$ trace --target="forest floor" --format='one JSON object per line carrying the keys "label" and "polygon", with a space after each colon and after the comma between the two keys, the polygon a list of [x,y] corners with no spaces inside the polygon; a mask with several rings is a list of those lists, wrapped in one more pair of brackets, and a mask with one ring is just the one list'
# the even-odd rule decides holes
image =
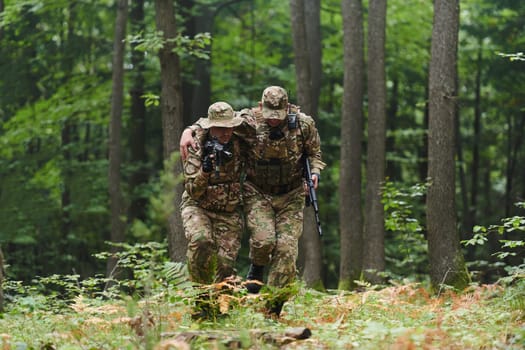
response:
{"label": "forest floor", "polygon": [[[279,317],[268,313],[269,301],[283,297],[270,292],[252,295],[226,285],[215,285],[195,292],[195,288],[171,288],[146,298],[136,299],[125,297],[115,300],[92,299],[78,295],[65,306],[51,306],[45,296],[29,296],[17,299],[15,305],[6,304],[6,311],[0,317],[0,349],[259,349],[514,349],[525,349],[525,282],[504,287],[497,284],[473,286],[460,294],[446,289],[437,296],[430,295],[426,289],[417,284],[394,285],[380,289],[357,292],[329,291],[325,293],[298,286],[283,307]],[[195,304],[202,306],[197,317]]]}

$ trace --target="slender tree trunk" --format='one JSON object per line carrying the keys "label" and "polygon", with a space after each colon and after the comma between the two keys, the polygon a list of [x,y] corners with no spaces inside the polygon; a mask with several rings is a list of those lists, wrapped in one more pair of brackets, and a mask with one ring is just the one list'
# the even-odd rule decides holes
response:
{"label": "slender tree trunk", "polygon": [[[419,159],[421,159],[418,169],[419,171],[419,177],[421,182],[426,182],[428,175],[428,132],[423,135],[423,146],[419,150]],[[429,120],[429,105],[428,101],[425,105],[424,114],[423,126],[423,130],[428,130]],[[425,99],[427,102],[429,98],[428,85],[426,84],[425,91]]]}
{"label": "slender tree trunk", "polygon": [[[514,177],[519,157],[519,151],[523,142],[523,139],[525,127],[525,115],[522,113],[517,117],[510,115],[508,117],[508,139],[507,137],[508,148],[506,178],[505,205],[505,217],[510,217],[512,214],[512,209],[515,202],[519,200],[515,194],[514,187],[515,178]],[[516,118],[516,120],[512,119]]]}
{"label": "slender tree trunk", "polygon": [[[391,95],[389,105],[387,112],[387,130],[395,131],[398,127],[398,120],[399,96],[399,80],[395,77],[392,81]],[[385,172],[386,176],[392,180],[392,181],[396,181],[401,179],[400,167],[398,166],[396,161],[389,161],[387,160]],[[394,152],[396,148],[395,137],[390,137],[386,139],[386,152]]]}
{"label": "slender tree trunk", "polygon": [[468,209],[465,213],[467,215],[467,225],[466,230],[472,230],[473,226],[476,222],[476,214],[478,202],[479,175],[480,163],[480,149],[482,145],[481,140],[481,85],[482,61],[483,39],[480,39],[478,43],[479,44],[476,68],[475,90],[474,113],[474,135],[472,155],[471,178],[471,188],[470,205]]}
{"label": "slender tree trunk", "polygon": [[[302,111],[307,114],[312,114],[312,90],[310,58],[309,53],[306,27],[305,6],[305,0],[290,0],[290,8],[292,27],[294,54],[294,58],[296,73],[297,99]],[[320,289],[324,288],[321,275],[322,269],[322,263],[320,241],[316,228],[315,220],[311,208],[306,207],[304,211],[304,219],[302,241],[303,253],[309,258],[304,260],[305,264],[304,268],[303,277],[308,286]]]}
{"label": "slender tree trunk", "polygon": [[[2,251],[1,244],[0,247],[0,313],[4,311],[4,301],[3,290],[4,270],[4,257]],[[0,12],[1,14],[1,10]]]}
{"label": "slender tree trunk", "polygon": [[[71,253],[71,247],[67,245],[69,235],[73,225],[70,213],[72,205],[71,200],[71,184],[73,175],[72,163],[73,155],[71,154],[72,144],[76,130],[75,125],[76,122],[73,116],[65,116],[63,125],[61,131],[61,137],[62,163],[61,170],[62,182],[61,205],[61,235],[63,239],[59,244],[59,254],[66,254]],[[61,63],[64,76],[62,81],[65,83],[71,78],[74,62],[73,48],[74,42],[75,3],[69,3],[66,14],[67,30],[63,35],[62,40],[64,44],[62,46],[62,53],[64,58]]]}
{"label": "slender tree trunk", "polygon": [[[0,13],[1,15],[4,11],[5,6],[4,4],[4,0],[0,0]],[[0,40],[4,39],[3,38],[3,28],[0,24]]]}
{"label": "slender tree trunk", "polygon": [[63,160],[62,161],[62,178],[63,186],[61,196],[61,235],[65,242],[71,229],[71,221],[70,210],[71,200],[70,195],[71,171],[71,154],[70,150],[72,122],[67,117],[61,130],[61,144]]}
{"label": "slender tree trunk", "polygon": [[469,193],[466,176],[465,167],[466,167],[464,158],[463,153],[463,142],[460,131],[459,118],[458,113],[455,119],[456,130],[455,128],[456,138],[456,145],[457,159],[459,166],[459,171],[458,169],[462,207],[463,209],[462,226],[460,230],[460,235],[461,239],[466,239],[469,231],[472,227],[470,211],[469,197]]}
{"label": "slender tree trunk", "polygon": [[[124,61],[124,52],[125,48],[124,41],[126,33],[126,27],[128,7],[128,0],[117,0],[117,12],[115,25],[113,66],[112,81],[113,82],[111,104],[111,118],[109,128],[109,172],[108,176],[111,219],[111,229],[110,238],[111,242],[116,243],[123,242],[125,235],[125,210],[120,186],[121,148],[121,130],[123,105]],[[110,276],[114,275],[117,262],[117,258],[113,257],[108,260],[106,275]],[[114,253],[118,251],[119,247],[111,247],[111,251]]]}
{"label": "slender tree trunk", "polygon": [[364,69],[364,50],[362,5],[361,0],[342,0],[344,59],[344,88],[343,95],[341,129],[341,153],[339,194],[340,198],[339,213],[341,236],[341,251],[339,289],[349,289],[355,287],[354,281],[359,279],[361,275],[363,242],[362,236],[363,232],[363,221],[361,207],[361,163],[363,123]]}
{"label": "slender tree trunk", "polygon": [[[211,60],[206,60],[192,57],[191,62],[192,70],[190,78],[183,82],[183,100],[188,103],[184,103],[184,124],[187,125],[191,124],[200,117],[207,115],[207,109],[211,102],[211,79],[210,75],[211,67]],[[185,30],[186,34],[192,37],[199,33],[207,32],[212,33],[215,15],[212,6],[205,4],[201,4],[197,3],[193,0],[185,0],[180,2],[185,15]],[[205,49],[211,52],[211,45]],[[185,62],[186,66],[189,63]]]}
{"label": "slender tree trunk", "polygon": [[[0,312],[3,312],[4,308],[3,306],[4,304],[3,288],[4,270],[4,259],[1,247],[1,244],[0,247]],[[4,1],[0,0],[0,16],[4,11]],[[0,42],[3,38],[3,28],[0,24]]]}
{"label": "slender tree trunk", "polygon": [[[182,86],[180,65],[178,55],[173,52],[174,44],[170,42],[165,42],[163,47],[159,52],[159,57],[161,68],[161,81],[162,85],[161,98],[162,123],[163,137],[163,152],[165,160],[169,160],[173,152],[179,150],[178,141],[183,129],[183,120],[182,113],[183,109],[182,94]],[[178,262],[182,262],[186,260],[186,251],[187,243],[184,234],[180,214],[179,206],[183,190],[182,183],[178,183],[174,191],[175,199],[174,201],[175,209],[168,219],[168,242],[170,258],[174,261]],[[165,40],[175,38],[177,33],[173,3],[171,0],[156,0],[155,5],[157,30],[162,31]],[[176,176],[180,176],[182,172],[181,162],[176,162],[173,169]]]}
{"label": "slender tree trunk", "polygon": [[[131,198],[128,219],[131,223],[134,219],[144,220],[147,202],[147,198],[140,194],[140,186],[146,184],[148,180],[148,172],[146,168],[147,159],[146,150],[146,110],[143,98],[144,92],[144,72],[145,68],[144,53],[135,49],[136,44],[131,44],[132,82],[132,86],[129,92],[131,97],[131,104],[129,130],[130,160],[134,167],[129,182]],[[144,32],[145,28],[144,21],[144,0],[133,0],[130,15],[130,19],[133,33],[137,33]]]}
{"label": "slender tree trunk", "polygon": [[[196,118],[208,115],[207,114],[207,109],[211,103],[211,60],[197,59],[195,63],[194,78],[198,83],[193,86],[191,103],[193,122]],[[212,33],[215,16],[208,6],[201,6],[201,11],[195,20],[195,34],[207,32]],[[210,57],[212,54],[211,49],[211,45],[205,48],[210,51]]]}
{"label": "slender tree trunk", "polygon": [[506,117],[507,121],[507,135],[506,139],[507,147],[506,158],[506,162],[505,179],[506,177],[505,186],[505,204],[504,209],[505,207],[504,217],[509,217],[510,209],[510,194],[512,190],[512,185],[513,187],[512,180],[511,172],[512,166],[512,137],[513,133],[512,129],[514,128],[512,117],[509,113]]}
{"label": "slender tree trunk", "polygon": [[292,33],[292,37],[294,54],[294,60],[296,76],[296,83],[297,101],[300,106],[302,111],[308,114],[312,112],[311,95],[312,97],[311,82],[310,63],[309,58],[307,38],[306,33],[304,0],[290,0],[290,6]]}
{"label": "slender tree trunk", "polygon": [[384,210],[382,202],[382,188],[385,176],[386,102],[385,52],[386,4],[386,0],[369,0],[368,32],[368,132],[367,165],[366,169],[367,179],[365,204],[364,237],[363,271],[366,279],[373,283],[380,283],[385,279],[379,274],[385,270],[385,260],[384,241],[385,237],[384,218]]}
{"label": "slender tree trunk", "polygon": [[320,10],[320,0],[305,0],[304,6],[305,8],[305,21],[306,35],[308,46],[308,52],[310,67],[311,95],[311,111],[307,111],[313,116],[318,116],[318,107],[321,88],[322,70],[322,40],[321,33]]}
{"label": "slender tree trunk", "polygon": [[[306,38],[310,71],[311,91],[310,106],[311,110],[305,111],[310,115],[314,117],[318,115],[318,108],[321,86],[322,60],[320,12],[320,0],[305,0],[304,3]],[[318,239],[317,235],[315,218],[311,208],[305,208],[304,216],[305,220],[303,229],[313,231],[302,235],[300,239],[300,257],[299,262],[302,266],[303,278],[309,286],[313,286],[322,290],[323,285],[319,283],[315,285],[324,275],[322,267],[322,241]],[[306,237],[316,236],[311,240]],[[312,255],[316,259],[310,259]]]}
{"label": "slender tree trunk", "polygon": [[427,197],[427,217],[430,275],[432,286],[437,290],[444,284],[462,289],[468,284],[469,280],[462,253],[460,249],[458,233],[456,227],[457,223],[455,199],[455,124],[457,96],[457,52],[459,17],[459,0],[434,0],[434,15],[429,76],[429,159],[428,170],[431,183]]}

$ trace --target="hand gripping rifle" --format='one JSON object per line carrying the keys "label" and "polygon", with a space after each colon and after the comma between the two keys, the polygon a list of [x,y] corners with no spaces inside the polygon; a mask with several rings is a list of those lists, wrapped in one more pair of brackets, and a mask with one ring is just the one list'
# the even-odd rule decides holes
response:
{"label": "hand gripping rifle", "polygon": [[312,205],[315,213],[315,218],[317,226],[317,230],[320,236],[322,236],[322,230],[320,221],[319,216],[319,209],[317,197],[316,192],[312,178],[310,163],[308,157],[304,152],[303,156],[304,168],[304,176],[308,189],[308,195],[305,199],[305,205],[308,206]]}
{"label": "hand gripping rifle", "polygon": [[220,175],[220,166],[224,165],[227,161],[232,158],[233,154],[227,150],[225,145],[221,144],[216,138],[211,139],[213,140],[209,140],[205,143],[204,148],[208,158],[211,155],[213,155],[213,161],[215,164],[215,175],[218,179]]}

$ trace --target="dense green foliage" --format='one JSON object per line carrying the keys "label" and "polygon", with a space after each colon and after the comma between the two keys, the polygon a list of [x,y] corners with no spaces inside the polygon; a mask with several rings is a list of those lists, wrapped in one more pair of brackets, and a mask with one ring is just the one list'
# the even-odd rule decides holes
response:
{"label": "dense green foliage", "polygon": [[[5,0],[5,9],[0,18],[0,240],[7,262],[7,275],[12,280],[31,281],[36,275],[73,274],[85,279],[103,272],[104,264],[93,257],[95,253],[108,250],[109,224],[107,185],[107,129],[110,105],[112,40],[115,11],[113,1],[84,1]],[[523,109],[525,98],[523,60],[504,57],[522,51],[525,37],[524,3],[517,1],[463,0],[462,5],[458,69],[460,89],[458,172],[458,199],[461,237],[466,240],[472,238],[472,227],[493,225],[499,218],[521,215],[513,203],[525,197],[523,166],[525,159]],[[424,280],[426,273],[424,205],[420,184],[425,182],[426,89],[432,16],[432,2],[418,0],[388,2],[387,43],[388,118],[386,207],[387,211],[387,276],[396,279]],[[197,58],[181,52],[185,80],[193,85],[191,70],[198,59],[211,66],[211,100],[228,100],[236,109],[256,104],[264,87],[269,84],[285,85],[294,101],[295,87],[288,2],[255,0],[224,3],[209,0],[200,3],[211,7],[211,51],[209,57],[201,51],[207,41],[207,35],[196,42],[183,36],[178,40],[198,50]],[[338,211],[339,145],[342,85],[342,21],[339,1],[322,1],[323,73],[320,107],[316,118],[322,141],[323,156],[328,165],[319,192],[323,230],[325,285],[331,288],[337,285],[339,258]],[[145,1],[145,32],[130,31],[128,42],[138,44],[144,55],[146,160],[141,164],[131,162],[130,115],[130,96],[126,94],[126,109],[123,114],[124,158],[122,188],[127,205],[137,197],[155,202],[162,193],[161,179],[163,166],[161,127],[157,97],[160,84],[153,1]],[[499,249],[498,240],[492,237],[485,246],[466,245],[467,258],[485,281],[492,281],[505,274],[501,261],[491,254]],[[150,205],[140,221],[128,217],[127,243],[162,241],[166,233],[159,221],[158,207]],[[132,174],[139,167],[146,169],[147,182],[132,190],[129,185]],[[135,73],[128,44],[126,62],[126,91],[130,91]],[[516,246],[517,256],[503,259],[507,265],[521,266],[523,247]],[[243,250],[239,263],[239,271],[246,269],[247,253]],[[513,230],[505,233],[507,240],[520,241]],[[180,24],[190,20],[190,14],[180,12]],[[481,126],[476,128],[477,116]]]}

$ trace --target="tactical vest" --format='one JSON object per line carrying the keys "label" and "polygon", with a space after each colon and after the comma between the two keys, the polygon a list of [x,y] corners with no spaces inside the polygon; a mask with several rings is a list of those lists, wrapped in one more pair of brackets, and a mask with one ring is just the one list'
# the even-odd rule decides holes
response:
{"label": "tactical vest", "polygon": [[[257,144],[251,151],[247,173],[247,179],[250,181],[263,192],[274,195],[284,194],[302,185],[303,181],[303,165],[301,159],[303,151],[303,137],[301,129],[302,123],[299,122],[297,128],[290,130],[286,123],[278,128],[281,130],[273,130],[264,120],[260,111],[256,111],[257,127]],[[279,138],[274,135],[280,132],[283,136]],[[274,136],[270,136],[273,132]],[[300,118],[298,113],[297,118]]]}
{"label": "tactical vest", "polygon": [[[241,188],[240,179],[243,166],[243,162],[241,157],[240,142],[236,136],[231,137],[232,146],[229,151],[233,153],[230,159],[219,166],[218,171],[214,168],[210,174],[205,192],[200,198],[196,200],[199,206],[205,209],[213,211],[220,211],[231,212],[235,210],[241,202]],[[200,161],[198,166],[200,167]]]}

